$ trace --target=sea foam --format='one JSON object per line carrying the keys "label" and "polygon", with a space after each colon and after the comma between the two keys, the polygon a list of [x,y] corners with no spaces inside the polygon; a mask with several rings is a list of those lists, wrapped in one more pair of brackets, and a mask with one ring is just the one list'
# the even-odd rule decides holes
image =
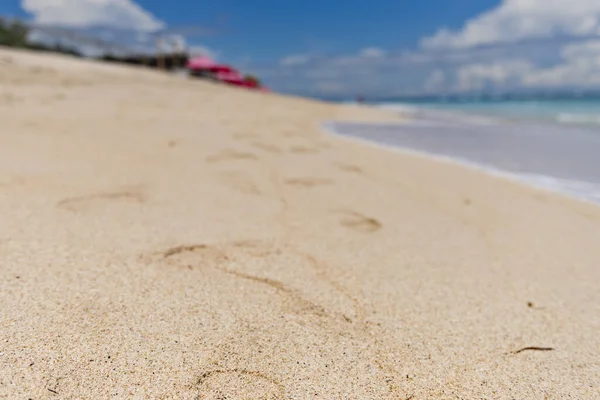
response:
{"label": "sea foam", "polygon": [[[376,146],[407,153],[411,153],[461,165],[536,188],[562,194],[585,201],[600,204],[600,162],[595,160],[593,154],[600,154],[600,142],[600,138],[583,136],[581,132],[576,132],[580,141],[573,149],[564,152],[565,157],[570,157],[574,166],[569,166],[569,159],[556,157],[557,147],[564,146],[564,142],[556,141],[556,131],[544,137],[543,127],[538,127],[532,131],[530,126],[511,125],[510,134],[503,135],[504,130],[502,125],[496,125],[491,129],[485,126],[464,122],[460,123],[415,119],[406,123],[385,126],[353,123],[325,122],[322,128],[329,133]],[[555,154],[548,154],[549,159],[540,159],[540,151],[536,151],[535,144],[548,141]],[[578,158],[576,149],[584,145],[588,153]],[[502,156],[502,152],[509,153],[515,148],[521,149],[514,154],[506,154],[506,158]],[[504,141],[508,141],[509,145],[498,145]],[[541,147],[541,155],[546,154]],[[464,133],[469,130],[478,132]],[[584,164],[576,167],[583,160]],[[472,146],[468,141],[472,138]],[[522,131],[528,133],[518,134]]]}

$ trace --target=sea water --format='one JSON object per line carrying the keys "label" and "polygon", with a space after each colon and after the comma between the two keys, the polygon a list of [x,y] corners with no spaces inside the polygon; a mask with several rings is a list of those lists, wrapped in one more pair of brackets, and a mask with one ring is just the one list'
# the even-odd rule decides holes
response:
{"label": "sea water", "polygon": [[592,127],[600,127],[600,99],[594,98],[583,98],[581,99],[540,99],[518,100],[488,100],[484,101],[464,100],[445,101],[441,100],[433,101],[377,102],[373,104],[380,107],[405,110],[425,109],[443,111],[466,115],[476,115],[484,117],[499,118],[506,120],[551,123]]}
{"label": "sea water", "polygon": [[423,104],[419,103],[383,103],[375,106],[401,111],[411,117],[406,123],[397,124],[326,123],[325,128],[330,132],[388,147],[417,152],[476,168],[539,188],[559,192],[584,200],[600,204],[600,102],[587,101],[575,102],[514,101],[510,102]]}

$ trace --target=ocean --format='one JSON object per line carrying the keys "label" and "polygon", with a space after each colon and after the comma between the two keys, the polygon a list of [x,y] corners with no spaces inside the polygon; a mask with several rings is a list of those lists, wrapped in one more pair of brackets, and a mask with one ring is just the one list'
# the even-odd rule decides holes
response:
{"label": "ocean", "polygon": [[515,121],[553,123],[600,128],[600,98],[584,98],[582,99],[547,99],[525,100],[451,101],[376,102],[372,104],[379,107],[403,110],[428,109],[467,115],[476,115]]}
{"label": "ocean", "polygon": [[372,124],[328,122],[324,127],[329,132],[387,147],[416,152],[481,170],[494,175],[514,180],[541,189],[561,193],[586,201],[600,204],[600,100],[522,100],[518,101],[461,102],[390,102],[371,104],[377,107],[395,110],[410,115],[410,120],[402,124]]}

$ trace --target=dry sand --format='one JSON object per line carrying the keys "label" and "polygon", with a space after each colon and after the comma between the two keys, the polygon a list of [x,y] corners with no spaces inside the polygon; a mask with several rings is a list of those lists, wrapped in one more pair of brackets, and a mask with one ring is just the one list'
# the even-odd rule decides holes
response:
{"label": "dry sand", "polygon": [[200,82],[192,83],[154,73],[59,58],[0,50],[0,398],[19,399],[590,399],[600,397],[600,209],[423,157],[394,153],[327,136],[319,130],[319,121],[331,119],[388,120],[397,117],[379,111],[248,92]]}

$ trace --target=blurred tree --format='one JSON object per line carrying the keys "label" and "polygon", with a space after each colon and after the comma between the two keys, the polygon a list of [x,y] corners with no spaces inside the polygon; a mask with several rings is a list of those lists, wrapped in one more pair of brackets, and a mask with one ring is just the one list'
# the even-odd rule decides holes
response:
{"label": "blurred tree", "polygon": [[18,21],[9,21],[0,17],[0,45],[11,47],[24,48],[39,51],[46,51],[72,55],[81,57],[81,53],[75,49],[58,43],[53,44],[49,44],[38,42],[31,42],[29,39],[30,30],[28,26],[22,22]]}
{"label": "blurred tree", "polygon": [[15,47],[27,47],[29,43],[28,42],[29,28],[24,24],[18,21],[14,21],[10,22],[0,18],[0,45]]}

